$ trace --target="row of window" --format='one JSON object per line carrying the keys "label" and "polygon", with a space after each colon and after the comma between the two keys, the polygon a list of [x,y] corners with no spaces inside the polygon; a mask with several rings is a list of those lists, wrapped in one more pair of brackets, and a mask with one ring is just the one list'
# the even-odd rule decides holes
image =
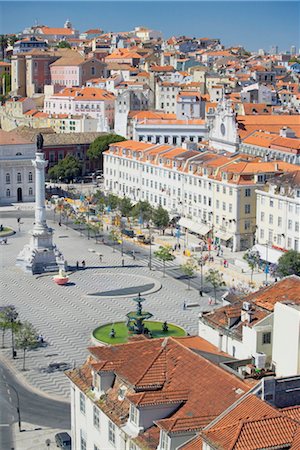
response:
{"label": "row of window", "polygon": [[269,229],[267,234],[264,229],[260,229],[259,234],[261,241],[262,242],[268,239],[268,241],[273,243],[274,242],[277,246],[281,246],[287,249],[292,249],[298,251],[299,251],[299,239],[292,239],[290,236],[286,239],[285,235],[281,234],[275,234],[274,231]]}
{"label": "row of window", "polygon": [[[283,207],[284,201],[275,199],[269,198],[269,206],[271,207],[275,207],[279,209],[282,209]],[[288,203],[288,212],[289,212],[293,213],[294,211],[295,206],[292,202]],[[265,205],[266,203],[266,197],[262,196],[261,199],[261,205]],[[296,193],[297,198],[300,198],[300,190],[297,190]],[[299,205],[296,205],[296,209],[297,207]]]}
{"label": "row of window", "polygon": [[[11,197],[11,191],[10,189],[6,189],[6,197]],[[28,194],[29,196],[33,196],[33,189],[30,187],[28,190]]]}
{"label": "row of window", "polygon": [[[5,176],[6,182],[6,184],[10,184],[11,182],[11,177],[10,173],[6,173],[6,178]],[[21,183],[22,181],[22,175],[19,171],[17,174],[17,183]],[[28,174],[28,182],[31,183],[33,182],[33,174],[34,173],[30,172]]]}
{"label": "row of window", "polygon": [[[274,219],[273,214],[269,214],[269,218],[268,223],[271,225],[275,224],[274,223]],[[294,224],[294,230],[295,232],[299,232],[299,221],[295,221]],[[282,217],[279,216],[277,219],[277,225],[278,227],[282,227],[283,221],[282,222]],[[293,230],[293,222],[290,218],[288,221],[288,230]],[[296,213],[297,217],[299,217],[300,211],[300,206],[298,205],[296,205]],[[261,212],[260,218],[261,222],[264,222],[265,218],[265,213],[263,212]],[[293,206],[295,205],[290,205]]]}

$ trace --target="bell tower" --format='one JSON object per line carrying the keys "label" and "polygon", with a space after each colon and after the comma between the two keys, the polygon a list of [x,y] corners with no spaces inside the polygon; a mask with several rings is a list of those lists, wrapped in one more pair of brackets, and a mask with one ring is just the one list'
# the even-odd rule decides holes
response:
{"label": "bell tower", "polygon": [[232,105],[230,100],[224,98],[219,101],[214,115],[210,114],[209,119],[210,129],[209,138],[209,142],[210,146],[216,149],[225,150],[234,153],[238,150],[239,146],[239,138],[235,113],[233,110]]}

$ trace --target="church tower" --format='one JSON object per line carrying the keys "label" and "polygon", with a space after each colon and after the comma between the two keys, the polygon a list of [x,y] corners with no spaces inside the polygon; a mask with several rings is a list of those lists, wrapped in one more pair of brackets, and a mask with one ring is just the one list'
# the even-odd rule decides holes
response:
{"label": "church tower", "polygon": [[232,105],[230,100],[224,98],[220,100],[214,113],[210,113],[207,118],[209,129],[209,142],[210,146],[216,149],[225,150],[234,153],[238,150],[239,146],[239,138],[235,113],[233,110]]}

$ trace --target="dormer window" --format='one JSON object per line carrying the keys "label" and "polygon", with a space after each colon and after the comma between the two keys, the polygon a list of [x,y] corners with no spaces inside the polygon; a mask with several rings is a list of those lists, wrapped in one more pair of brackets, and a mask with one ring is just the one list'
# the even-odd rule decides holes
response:
{"label": "dormer window", "polygon": [[130,422],[137,426],[138,426],[139,418],[139,412],[137,408],[133,405],[131,403],[130,408],[130,414],[129,416]]}
{"label": "dormer window", "polygon": [[169,448],[169,438],[166,432],[162,430],[160,432],[160,442],[159,449],[162,450],[168,450]]}

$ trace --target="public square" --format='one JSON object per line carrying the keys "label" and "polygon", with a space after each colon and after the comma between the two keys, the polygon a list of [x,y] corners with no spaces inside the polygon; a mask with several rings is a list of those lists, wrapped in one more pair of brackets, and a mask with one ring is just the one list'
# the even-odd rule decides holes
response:
{"label": "public square", "polygon": [[[69,399],[69,383],[62,371],[47,373],[48,364],[64,362],[71,367],[80,365],[86,358],[87,354],[86,348],[91,344],[91,332],[98,326],[105,323],[125,320],[125,315],[132,307],[131,295],[126,296],[126,290],[119,292],[120,288],[139,287],[149,288],[153,293],[145,294],[147,309],[152,312],[154,320],[161,320],[177,324],[185,329],[188,334],[197,334],[198,316],[200,311],[212,309],[207,296],[199,298],[199,291],[194,289],[187,290],[187,285],[168,276],[163,277],[162,271],[154,270],[150,271],[144,261],[124,255],[125,267],[122,267],[122,258],[119,251],[113,252],[111,247],[101,244],[80,236],[78,232],[64,226],[59,226],[48,220],[48,225],[55,228],[54,241],[63,253],[68,264],[75,269],[70,276],[70,284],[64,287],[56,285],[52,279],[53,274],[37,276],[26,274],[14,265],[19,252],[29,240],[28,231],[32,228],[33,217],[22,218],[21,231],[8,239],[8,244],[1,247],[1,279],[2,305],[14,305],[22,321],[29,320],[38,332],[42,334],[47,345],[28,352],[26,364],[27,371],[21,373],[31,385],[54,397]],[[5,226],[11,226],[16,229],[16,219],[12,213],[12,217],[5,217],[2,221]],[[20,370],[22,366],[21,354],[12,362],[16,369]],[[198,307],[183,309],[183,302],[198,303]],[[85,269],[76,270],[76,261],[83,262],[87,263]],[[7,358],[11,359],[11,349],[7,348],[1,351]],[[88,294],[106,292],[106,296],[89,296]],[[99,253],[103,255],[103,262],[99,262]],[[8,333],[5,341],[10,345]],[[112,296],[108,295],[108,291],[113,291]]]}

